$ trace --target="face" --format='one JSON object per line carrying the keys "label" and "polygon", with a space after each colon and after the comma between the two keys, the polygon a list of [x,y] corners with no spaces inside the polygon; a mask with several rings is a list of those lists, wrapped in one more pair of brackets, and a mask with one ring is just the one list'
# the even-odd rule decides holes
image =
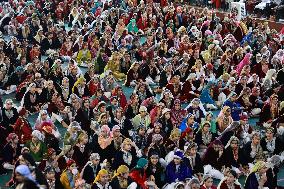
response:
{"label": "face", "polygon": [[23,176],[20,174],[16,172],[16,180],[20,183],[22,183],[24,180],[25,179],[24,176]]}
{"label": "face", "polygon": [[258,136],[254,136],[252,141],[254,145],[255,144],[256,145],[260,143],[260,137]]}
{"label": "face", "polygon": [[92,160],[93,165],[98,165],[100,163],[100,159],[96,158],[97,159]]}
{"label": "face", "polygon": [[19,164],[22,165],[27,165],[27,163],[25,159],[24,159],[22,155],[20,155],[18,159],[19,160]]}
{"label": "face", "polygon": [[147,131],[143,128],[140,128],[139,131],[139,135],[140,135],[144,136],[146,132]]}
{"label": "face", "polygon": [[8,110],[12,108],[12,104],[14,104],[10,101],[9,100],[6,104],[6,107]]}
{"label": "face", "polygon": [[33,136],[32,139],[34,142],[38,142],[40,140],[38,138]]}
{"label": "face", "polygon": [[179,110],[181,106],[179,103],[177,103],[174,105],[176,110]]}
{"label": "face", "polygon": [[146,115],[146,111],[140,111],[140,113],[141,117],[145,117]]}
{"label": "face", "polygon": [[150,160],[153,165],[156,165],[157,164],[159,160],[158,157],[151,157]]}
{"label": "face", "polygon": [[41,116],[42,120],[46,120],[47,118],[47,113],[42,113]]}
{"label": "face", "polygon": [[179,158],[174,158],[174,162],[177,166],[178,165],[181,163],[181,159]]}
{"label": "face", "polygon": [[273,104],[277,104],[278,103],[278,99],[279,98],[276,97],[272,98],[272,102]]}
{"label": "face", "polygon": [[113,137],[117,137],[120,136],[121,132],[120,134],[120,129],[116,129],[113,133]]}
{"label": "face", "polygon": [[206,187],[212,187],[213,183],[213,179],[212,178],[208,178],[205,182],[206,183],[204,183]]}
{"label": "face", "polygon": [[238,147],[238,141],[234,140],[232,141],[231,142],[231,147],[234,149]]}
{"label": "face", "polygon": [[87,108],[89,108],[90,104],[88,100],[87,99],[84,103],[84,107]]}
{"label": "face", "polygon": [[76,163],[73,163],[69,168],[70,171],[74,170],[72,169],[77,169]]}
{"label": "face", "polygon": [[168,113],[165,113],[165,117],[166,119],[170,119],[171,117],[171,116],[170,112],[166,112]]}
{"label": "face", "polygon": [[209,132],[210,128],[210,125],[209,124],[205,124],[203,128],[204,133],[205,132]]}
{"label": "face", "polygon": [[189,117],[187,121],[188,125],[190,125],[194,123],[194,116],[190,116],[192,117]]}
{"label": "face", "polygon": [[200,185],[195,183],[191,185],[191,189],[200,189]]}
{"label": "face", "polygon": [[230,183],[231,184],[235,182],[236,179],[230,172],[227,177],[227,183]]}
{"label": "face", "polygon": [[196,155],[197,151],[197,148],[196,147],[192,147],[189,152],[191,153],[189,154],[193,156]]}
{"label": "face", "polygon": [[47,173],[46,174],[46,179],[50,180],[54,180],[55,178],[55,172],[51,171]]}
{"label": "face", "polygon": [[266,137],[269,139],[272,139],[273,137],[273,133],[271,131],[267,131],[266,133]]}
{"label": "face", "polygon": [[126,151],[130,151],[131,149],[131,144],[128,143],[124,145],[124,148]]}

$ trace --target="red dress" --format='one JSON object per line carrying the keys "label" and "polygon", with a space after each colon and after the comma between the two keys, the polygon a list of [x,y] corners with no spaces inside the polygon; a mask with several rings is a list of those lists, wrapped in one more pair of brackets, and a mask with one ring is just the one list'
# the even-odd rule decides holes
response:
{"label": "red dress", "polygon": [[14,126],[14,130],[17,135],[19,139],[20,144],[24,144],[28,141],[32,139],[31,133],[32,135],[32,129],[29,123],[25,118],[21,117],[19,117],[16,122]]}
{"label": "red dress", "polygon": [[[217,187],[215,186],[213,186],[209,189],[217,189]],[[204,186],[201,186],[200,189],[208,189]]]}
{"label": "red dress", "polygon": [[144,185],[145,181],[147,181],[147,177],[145,171],[144,171],[143,175],[140,174],[140,170],[136,169],[135,169],[131,171],[129,175],[133,181],[137,183],[139,187],[140,186],[142,189],[146,189],[148,188],[145,184]]}

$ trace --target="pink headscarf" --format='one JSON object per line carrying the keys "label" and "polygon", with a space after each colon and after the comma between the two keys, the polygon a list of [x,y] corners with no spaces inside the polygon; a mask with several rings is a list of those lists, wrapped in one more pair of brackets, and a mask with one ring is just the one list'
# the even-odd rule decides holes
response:
{"label": "pink headscarf", "polygon": [[244,66],[249,65],[249,62],[251,55],[250,53],[247,53],[243,59],[238,65],[236,69],[236,70],[238,74],[239,75],[240,75],[242,70]]}

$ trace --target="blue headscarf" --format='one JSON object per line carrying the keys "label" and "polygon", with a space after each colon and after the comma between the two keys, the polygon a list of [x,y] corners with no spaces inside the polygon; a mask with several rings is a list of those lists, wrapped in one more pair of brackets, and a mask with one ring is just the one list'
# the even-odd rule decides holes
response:
{"label": "blue headscarf", "polygon": [[[181,122],[179,129],[180,127],[181,132],[185,131],[187,127],[187,121],[191,116],[195,116],[193,114],[189,113],[186,118],[182,121],[182,124]],[[196,122],[191,126],[190,126],[193,130],[197,130],[198,129],[198,125]]]}

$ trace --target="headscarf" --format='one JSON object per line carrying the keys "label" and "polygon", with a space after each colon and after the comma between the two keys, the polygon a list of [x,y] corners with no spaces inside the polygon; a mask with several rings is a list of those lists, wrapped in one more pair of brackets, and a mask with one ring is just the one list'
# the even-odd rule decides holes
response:
{"label": "headscarf", "polygon": [[231,136],[231,137],[227,143],[225,147],[225,149],[229,147],[230,146],[232,141],[236,141],[239,142],[239,139],[235,136]]}
{"label": "headscarf", "polygon": [[249,62],[251,55],[250,53],[247,53],[243,59],[237,66],[236,70],[238,74],[239,75],[240,75],[242,70],[244,66],[249,64]]}
{"label": "headscarf", "polygon": [[136,166],[134,167],[140,169],[141,169],[145,167],[147,165],[148,161],[148,160],[144,158],[140,158],[138,161]]}
{"label": "headscarf", "polygon": [[32,181],[35,182],[35,180],[32,175],[28,166],[26,165],[19,165],[18,167],[17,165],[15,172],[19,173],[21,175],[27,179]]}
{"label": "headscarf", "polygon": [[101,178],[102,175],[105,175],[110,173],[105,169],[101,169],[98,173],[94,181],[94,183],[98,182]]}
{"label": "headscarf", "polygon": [[256,173],[257,172],[261,170],[262,168],[266,167],[266,163],[263,161],[258,161],[253,167],[251,171],[252,172]]}
{"label": "headscarf", "polygon": [[6,140],[8,143],[13,141],[17,136],[15,133],[11,133],[7,136]]}
{"label": "headscarf", "polygon": [[120,165],[117,170],[115,176],[114,174],[113,178],[118,176],[129,172],[129,168],[125,165]]}
{"label": "headscarf", "polygon": [[43,135],[40,131],[36,130],[35,129],[32,133],[32,136],[37,138],[41,141],[45,140],[44,139],[44,136]]}
{"label": "headscarf", "polygon": [[128,32],[132,32],[137,33],[138,32],[138,28],[136,22],[136,20],[135,19],[131,19],[128,25],[127,26]]}
{"label": "headscarf", "polygon": [[72,89],[73,94],[76,86],[77,87],[80,83],[81,84],[85,81],[86,81],[84,77],[82,75],[81,78],[80,76],[74,84],[73,88]]}

